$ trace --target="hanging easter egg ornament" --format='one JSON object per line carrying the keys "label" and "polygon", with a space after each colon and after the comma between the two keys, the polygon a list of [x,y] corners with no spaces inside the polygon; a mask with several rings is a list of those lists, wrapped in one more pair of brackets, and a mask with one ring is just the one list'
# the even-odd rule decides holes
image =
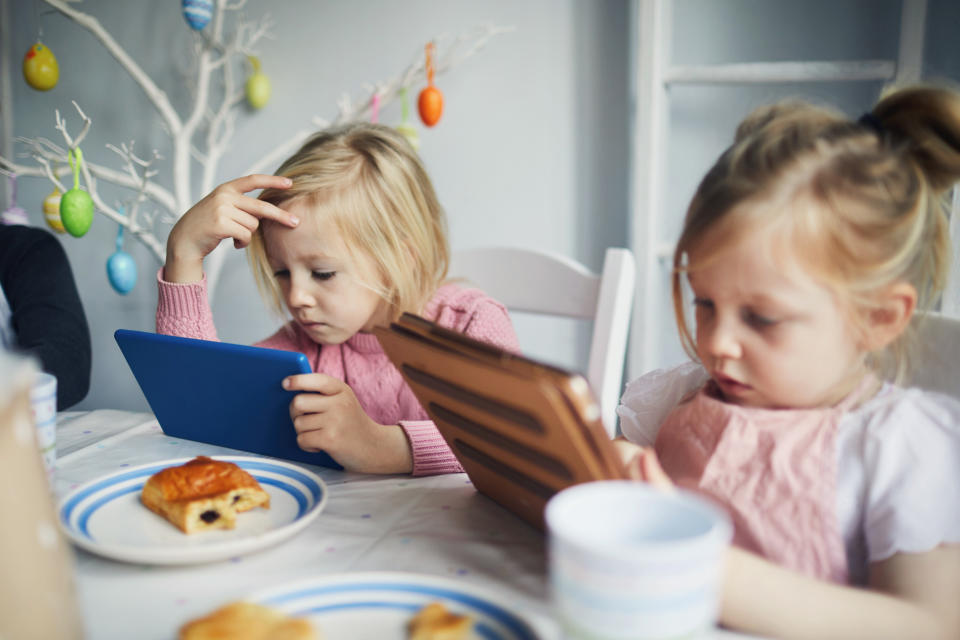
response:
{"label": "hanging easter egg ornament", "polygon": [[21,207],[17,206],[16,199],[16,176],[12,174],[9,178],[9,185],[11,196],[11,202],[9,207],[0,214],[0,223],[7,225],[28,225],[28,219],[27,212]]}
{"label": "hanging easter egg ornament", "polygon": [[401,123],[395,129],[402,134],[408,141],[415,151],[419,151],[420,143],[419,135],[415,127],[409,121],[409,105],[407,91],[405,87],[400,90],[402,113]]}
{"label": "hanging easter egg ornament", "polygon": [[379,119],[380,94],[376,92],[371,96],[371,116],[370,121],[373,123],[377,123]]}
{"label": "hanging easter egg ornament", "polygon": [[249,105],[255,109],[259,109],[265,106],[269,100],[271,93],[271,86],[269,78],[261,71],[261,66],[258,58],[252,56],[248,56],[248,60],[252,66],[253,72],[247,79],[245,87],[246,98]]}
{"label": "hanging easter egg ornament", "polygon": [[426,71],[428,86],[420,92],[418,100],[418,108],[421,119],[426,126],[431,127],[435,125],[439,120],[442,114],[443,104],[443,97],[441,92],[433,85],[435,47],[434,43],[430,42],[425,46],[426,56]]}
{"label": "hanging easter egg ornament", "polygon": [[89,229],[93,221],[94,205],[92,199],[88,193],[79,187],[79,180],[82,158],[82,151],[77,148],[68,152],[68,157],[73,172],[74,186],[63,195],[60,202],[60,218],[66,231],[75,237],[82,237]]}
{"label": "hanging easter egg ornament", "polygon": [[211,20],[213,13],[213,4],[212,0],[182,0],[182,8],[183,14],[189,26],[196,30],[203,30]]}
{"label": "hanging easter egg ornament", "polygon": [[49,227],[58,233],[65,233],[65,229],[61,220],[60,213],[60,203],[63,196],[56,186],[53,191],[45,197],[42,206],[45,219]]}
{"label": "hanging easter egg ornament", "polygon": [[37,90],[44,91],[51,89],[56,85],[59,77],[58,63],[54,55],[46,45],[38,41],[25,54],[23,62],[23,74],[28,85]]}
{"label": "hanging easter egg ornament", "polygon": [[137,276],[137,265],[131,255],[123,250],[123,225],[119,225],[116,241],[116,250],[107,261],[106,266],[108,281],[115,290],[122,295],[129,293],[135,285]]}

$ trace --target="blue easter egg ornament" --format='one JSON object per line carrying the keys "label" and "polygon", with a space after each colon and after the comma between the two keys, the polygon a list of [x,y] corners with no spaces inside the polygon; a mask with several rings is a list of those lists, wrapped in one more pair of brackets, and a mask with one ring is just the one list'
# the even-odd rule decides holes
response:
{"label": "blue easter egg ornament", "polygon": [[190,27],[196,30],[201,30],[205,28],[212,18],[213,12],[213,4],[212,0],[182,0],[182,10],[185,18]]}
{"label": "blue easter egg ornament", "polygon": [[137,276],[137,267],[136,263],[130,254],[120,250],[111,255],[106,264],[106,268],[108,279],[112,287],[119,293],[124,295],[130,292],[135,285]]}

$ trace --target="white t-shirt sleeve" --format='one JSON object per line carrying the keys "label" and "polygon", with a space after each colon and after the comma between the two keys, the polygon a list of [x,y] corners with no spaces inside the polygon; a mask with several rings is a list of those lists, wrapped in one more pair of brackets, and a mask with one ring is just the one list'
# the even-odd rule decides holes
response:
{"label": "white t-shirt sleeve", "polygon": [[863,459],[865,478],[863,526],[869,564],[884,560],[899,552],[915,553],[929,551],[941,544],[960,542],[960,402],[949,396],[913,389],[905,390],[899,401],[890,403],[874,414],[867,424],[863,442]]}
{"label": "white t-shirt sleeve", "polygon": [[654,444],[660,426],[667,415],[683,399],[703,386],[709,376],[700,364],[695,362],[688,362],[675,367],[651,371],[628,383],[617,409],[622,435],[632,442],[644,446],[650,446]]}

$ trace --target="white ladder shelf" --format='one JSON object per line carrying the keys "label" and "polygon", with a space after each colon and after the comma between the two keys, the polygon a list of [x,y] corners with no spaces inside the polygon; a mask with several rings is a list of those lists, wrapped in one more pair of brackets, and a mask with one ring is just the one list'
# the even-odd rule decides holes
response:
{"label": "white ladder shelf", "polygon": [[[671,306],[663,304],[665,290],[660,268],[672,259],[673,245],[660,236],[660,220],[664,213],[664,196],[667,138],[669,130],[669,88],[674,85],[735,84],[874,81],[904,83],[921,80],[927,0],[902,0],[898,60],[810,61],[766,62],[709,65],[672,66],[669,61],[672,27],[672,0],[634,0],[633,31],[638,36],[634,55],[635,123],[633,134],[634,161],[631,200],[633,214],[632,243],[639,270],[627,366],[629,380],[662,364],[658,360],[658,342],[664,318],[672,324]],[[960,312],[960,294],[952,298],[952,303]],[[954,198],[955,208],[960,198]],[[951,272],[950,282],[956,282]]]}

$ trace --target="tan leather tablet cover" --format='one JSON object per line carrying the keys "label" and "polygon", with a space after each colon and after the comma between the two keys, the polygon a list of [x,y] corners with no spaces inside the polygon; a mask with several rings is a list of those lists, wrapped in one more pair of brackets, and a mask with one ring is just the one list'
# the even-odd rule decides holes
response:
{"label": "tan leather tablet cover", "polygon": [[467,472],[477,489],[536,527],[544,529],[543,514],[546,501],[559,490],[581,482],[625,477],[599,417],[599,410],[586,381],[582,376],[514,355],[440,327],[415,315],[406,314],[389,328],[381,327],[374,330],[388,356],[403,376]]}

